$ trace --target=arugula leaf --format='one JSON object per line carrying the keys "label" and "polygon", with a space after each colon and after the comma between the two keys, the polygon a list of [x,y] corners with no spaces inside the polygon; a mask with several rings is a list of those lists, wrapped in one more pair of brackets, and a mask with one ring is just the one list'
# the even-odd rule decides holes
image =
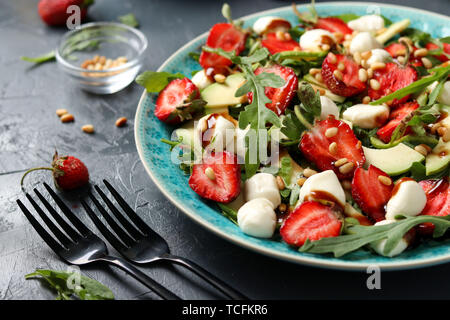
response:
{"label": "arugula leaf", "polygon": [[347,14],[342,14],[334,17],[338,18],[342,20],[346,23],[348,23],[350,21],[358,19],[360,16],[353,13],[345,13]]}
{"label": "arugula leaf", "polygon": [[291,162],[291,158],[287,156],[280,158],[280,166],[278,174],[284,181],[286,185],[286,186],[290,185],[291,181],[292,165]]}
{"label": "arugula leaf", "polygon": [[315,8],[315,0],[311,0],[311,4],[312,5],[308,6],[309,12],[305,12],[301,13],[299,12],[294,2],[292,5],[292,9],[293,11],[297,16],[300,22],[306,25],[311,26],[315,25],[317,22],[319,17]]}
{"label": "arugula leaf", "polygon": [[56,54],[54,50],[42,55],[37,57],[31,57],[23,56],[22,55],[21,60],[38,64],[46,62],[55,60],[56,56]]}
{"label": "arugula leaf", "polygon": [[421,181],[427,179],[426,172],[426,168],[422,163],[418,162],[414,162],[411,167],[410,169],[411,177],[412,178],[417,181]]}
{"label": "arugula leaf", "polygon": [[372,137],[376,137],[375,136],[377,132],[378,128],[370,129],[364,129],[357,126],[353,126],[353,131],[358,139],[359,140],[360,140],[362,144],[366,147],[370,147],[372,143],[371,140]]}
{"label": "arugula leaf", "polygon": [[447,37],[445,37],[438,40],[442,43],[450,44],[450,36],[449,36]]}
{"label": "arugula leaf", "polygon": [[[114,295],[110,289],[99,282],[95,280],[75,272],[71,272],[52,270],[37,269],[35,272],[25,275],[26,280],[38,277],[41,277],[47,281],[51,287],[55,289],[58,293],[57,300],[71,300],[71,296],[74,295],[83,300],[114,300]],[[79,283],[72,284],[70,279],[75,279],[79,280]]]}
{"label": "arugula leaf", "polygon": [[221,203],[217,203],[217,204],[221,210],[222,214],[235,224],[237,225],[237,213],[235,210],[230,207],[226,205]]}
{"label": "arugula leaf", "polygon": [[[301,117],[305,118],[308,123],[310,124],[314,123],[314,119],[320,117],[321,109],[320,94],[318,90],[317,93],[307,81],[301,81],[297,93],[298,98],[301,102],[301,108],[304,112],[301,113]],[[297,115],[297,110],[293,109],[296,113]],[[303,122],[301,118],[298,119]]]}
{"label": "arugula leaf", "polygon": [[131,13],[121,16],[118,17],[118,20],[122,23],[131,27],[135,28],[139,27],[139,23],[134,14]]}
{"label": "arugula leaf", "polygon": [[427,43],[432,41],[432,38],[430,34],[423,31],[419,29],[411,28],[406,28],[401,34],[408,37],[419,47],[424,47]]}
{"label": "arugula leaf", "polygon": [[299,120],[296,116],[291,110],[287,109],[285,115],[282,122],[282,126],[280,130],[281,132],[282,133],[290,139],[294,141],[296,141],[300,139],[302,132],[306,130],[306,128]]}
{"label": "arugula leaf", "polygon": [[177,141],[174,141],[163,138],[160,139],[160,141],[169,145],[170,145],[170,151],[174,151],[172,150],[177,146],[182,143],[184,137],[180,136]]}
{"label": "arugula leaf", "polygon": [[166,87],[169,82],[175,79],[182,79],[185,77],[182,73],[173,74],[166,72],[162,72],[146,71],[136,76],[136,83],[146,88],[147,92],[159,93],[163,89]]}
{"label": "arugula leaf", "polygon": [[194,60],[198,62],[200,57],[200,53],[194,52],[190,52],[188,53],[189,57],[190,57]]}
{"label": "arugula leaf", "polygon": [[435,216],[425,216],[408,217],[393,223],[375,226],[364,226],[356,224],[355,219],[346,219],[344,225],[344,232],[347,234],[336,237],[325,238],[315,241],[311,241],[307,240],[303,246],[298,251],[312,253],[333,253],[335,257],[339,257],[356,250],[366,245],[379,240],[387,239],[383,254],[389,254],[407,232],[416,225],[427,222],[432,222],[435,226],[433,237],[436,238],[442,236],[450,226],[450,216],[439,217]]}
{"label": "arugula leaf", "polygon": [[296,203],[299,197],[300,190],[300,186],[297,184],[295,184],[291,191],[290,195],[289,204],[289,205],[294,206]]}

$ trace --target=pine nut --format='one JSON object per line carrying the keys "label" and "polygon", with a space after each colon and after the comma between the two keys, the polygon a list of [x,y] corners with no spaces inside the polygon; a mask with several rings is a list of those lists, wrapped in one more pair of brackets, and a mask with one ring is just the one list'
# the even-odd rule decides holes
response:
{"label": "pine nut", "polygon": [[355,52],[355,54],[353,56],[354,59],[357,64],[360,65],[361,63],[362,58],[360,52]]}
{"label": "pine nut", "polygon": [[444,142],[446,142],[450,141],[450,130],[445,127],[442,126],[438,128],[437,131],[439,135],[440,136],[441,136]]}
{"label": "pine nut", "polygon": [[325,136],[328,138],[334,137],[338,132],[338,128],[336,127],[330,127],[332,128],[328,128],[325,132]]}
{"label": "pine nut", "polygon": [[312,68],[309,70],[309,74],[315,76],[317,74],[321,73],[321,69],[317,68]]}
{"label": "pine nut", "polygon": [[280,176],[277,176],[276,178],[276,182],[279,190],[284,190],[285,188],[285,184],[283,180]]}
{"label": "pine nut", "polygon": [[277,40],[283,41],[285,40],[285,36],[283,31],[278,31],[277,30],[276,35]]}
{"label": "pine nut", "polygon": [[304,169],[303,173],[304,177],[308,178],[315,174],[317,174],[317,171],[314,170],[309,168],[305,168],[307,169]]}
{"label": "pine nut", "polygon": [[56,112],[57,116],[60,117],[68,113],[68,110],[64,109],[57,109]]}
{"label": "pine nut", "polygon": [[214,171],[211,167],[207,167],[204,172],[205,172],[205,175],[211,180],[215,180],[216,178],[215,172]]}
{"label": "pine nut", "polygon": [[351,182],[347,180],[343,180],[341,183],[341,184],[343,188],[343,189],[347,190],[351,190],[352,186]]}
{"label": "pine nut", "polygon": [[406,59],[405,56],[399,56],[398,55],[397,60],[399,63],[404,64]]}
{"label": "pine nut", "polygon": [[447,129],[445,129],[447,128],[440,125],[437,129],[437,131],[438,135],[442,137],[445,133]]}
{"label": "pine nut", "polygon": [[361,66],[366,69],[368,69],[370,67],[367,62],[367,60],[363,59],[361,61]]}
{"label": "pine nut", "polygon": [[358,150],[362,148],[362,143],[359,139],[356,145],[356,149],[358,149]]}
{"label": "pine nut", "polygon": [[419,48],[421,49],[417,49],[414,53],[414,56],[417,57],[423,57],[428,55],[428,50],[425,48]]}
{"label": "pine nut", "polygon": [[61,119],[61,122],[65,123],[69,122],[73,122],[74,120],[74,116],[71,114],[67,113],[63,115],[62,115],[60,119]]}
{"label": "pine nut", "polygon": [[367,75],[369,79],[373,78],[374,73],[373,69],[369,68],[367,71]]}
{"label": "pine nut", "polygon": [[108,59],[105,61],[104,68],[105,69],[109,69],[111,66],[113,62],[113,61],[112,59]]}
{"label": "pine nut", "polygon": [[99,61],[98,59],[98,63],[101,63],[99,64],[104,65],[106,61],[106,57],[104,56],[100,56]]}
{"label": "pine nut", "polygon": [[345,40],[349,40],[353,37],[349,34],[346,34],[344,38]]}
{"label": "pine nut", "polygon": [[362,103],[365,104],[369,104],[371,102],[371,98],[369,96],[365,96],[362,100]]}
{"label": "pine nut", "polygon": [[339,167],[347,163],[348,163],[348,159],[346,158],[342,158],[338,160],[333,164],[337,167]]}
{"label": "pine nut", "polygon": [[362,53],[361,54],[362,59],[367,60],[372,56],[372,52],[370,51],[366,51]]}
{"label": "pine nut", "polygon": [[289,32],[285,32],[284,34],[284,38],[287,42],[288,41],[292,40],[292,38]]}
{"label": "pine nut", "polygon": [[342,72],[337,69],[335,70],[334,70],[333,74],[335,78],[341,81],[343,80],[343,76]]}
{"label": "pine nut", "polygon": [[307,179],[303,177],[302,177],[297,180],[297,184],[300,186],[304,186],[303,185],[306,181]]}
{"label": "pine nut", "polygon": [[349,40],[347,40],[343,42],[343,45],[345,48],[349,48],[351,44],[351,41]]}
{"label": "pine nut", "polygon": [[86,60],[81,64],[81,68],[87,69],[89,65],[93,64],[93,61],[91,60]]}
{"label": "pine nut", "polygon": [[387,176],[379,175],[378,178],[379,181],[383,184],[387,186],[390,186],[392,184],[392,180],[388,177]]}
{"label": "pine nut", "polygon": [[332,154],[336,154],[337,152],[337,144],[336,142],[332,142],[329,146],[329,152]]}
{"label": "pine nut", "polygon": [[93,63],[95,64],[99,61],[100,57],[99,55],[95,55],[92,60]]}
{"label": "pine nut", "polygon": [[373,90],[379,90],[381,86],[379,82],[375,79],[371,79],[369,82],[370,86]]}
{"label": "pine nut", "polygon": [[330,45],[326,44],[325,44],[321,45],[322,52],[323,51],[329,51],[331,49]]}
{"label": "pine nut", "polygon": [[360,70],[359,68],[358,74],[359,80],[362,82],[366,82],[368,80],[367,71],[365,69],[361,68]]}
{"label": "pine nut", "polygon": [[349,162],[339,167],[339,172],[343,174],[345,174],[349,173],[353,170],[354,166],[355,165],[351,162]]}
{"label": "pine nut", "polygon": [[94,67],[94,70],[102,70],[103,68],[103,66],[98,62],[97,62]]}
{"label": "pine nut", "polygon": [[88,125],[81,126],[83,127],[81,128],[83,132],[88,133],[94,133],[94,126],[90,124],[86,124]]}
{"label": "pine nut", "polygon": [[344,34],[340,32],[334,32],[333,34],[335,38],[338,43],[342,41],[341,40],[344,38]]}
{"label": "pine nut", "polygon": [[344,63],[340,62],[337,67],[339,69],[337,70],[344,71],[345,70],[345,66]]}
{"label": "pine nut", "polygon": [[334,54],[330,52],[328,55],[328,60],[329,58],[330,63],[335,64],[337,63],[337,58]]}
{"label": "pine nut", "polygon": [[437,130],[442,126],[441,123],[440,124],[439,122],[431,126],[430,131],[432,134],[436,134]]}
{"label": "pine nut", "polygon": [[282,203],[278,206],[279,211],[281,212],[285,212],[287,208],[286,204]]}
{"label": "pine nut", "polygon": [[214,80],[219,83],[224,83],[226,79],[226,77],[222,74],[218,74],[214,75]]}
{"label": "pine nut", "polygon": [[321,74],[322,73],[318,73],[315,75],[315,79],[319,82],[323,82],[323,78]]}
{"label": "pine nut", "polygon": [[382,62],[375,62],[369,67],[375,71],[376,70],[384,69],[386,66],[386,64]]}
{"label": "pine nut", "polygon": [[422,58],[421,59],[421,60],[423,64],[426,69],[429,69],[433,67],[432,63],[428,58],[424,57]]}
{"label": "pine nut", "polygon": [[127,118],[125,117],[121,117],[117,119],[115,123],[116,126],[119,127],[123,127],[127,122]]}
{"label": "pine nut", "polygon": [[428,154],[426,147],[425,149],[422,145],[419,145],[415,146],[414,150],[420,153],[425,156],[429,155]]}
{"label": "pine nut", "polygon": [[127,58],[125,56],[121,56],[117,58],[116,61],[119,62],[125,63],[128,62]]}

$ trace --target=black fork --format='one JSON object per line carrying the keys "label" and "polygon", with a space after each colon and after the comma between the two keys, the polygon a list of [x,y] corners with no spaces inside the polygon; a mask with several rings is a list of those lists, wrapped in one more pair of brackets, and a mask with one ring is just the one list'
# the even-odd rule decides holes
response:
{"label": "black fork", "polygon": [[[58,241],[46,231],[43,227],[34,217],[24,204],[19,199],[17,202],[20,208],[33,227],[50,248],[62,259],[69,264],[78,265],[83,265],[98,262],[103,262],[111,264],[122,269],[153,291],[163,299],[174,300],[179,300],[180,298],[146,275],[128,262],[120,258],[108,255],[106,244],[80,221],[55,192],[45,183],[43,184],[65,216],[69,220],[73,227],[68,223],[62,217],[42,195],[37,189],[33,189],[39,199],[56,222],[56,225],[31,196],[27,192],[26,196],[47,227],[48,227]],[[61,230],[65,231],[65,235]]]}
{"label": "black fork", "polygon": [[105,209],[90,191],[89,196],[94,204],[111,228],[117,236],[117,238],[97,216],[85,201],[81,200],[82,205],[96,226],[103,235],[120,254],[129,260],[137,264],[145,264],[161,260],[175,263],[188,269],[209,283],[228,297],[235,300],[243,300],[248,298],[195,263],[185,258],[170,254],[170,250],[167,242],[144,222],[113,187],[108,181],[104,180],[103,181],[107,188],[125,213],[131,221],[131,222],[123,215],[98,186],[94,188],[120,224],[120,226],[109,213]]}

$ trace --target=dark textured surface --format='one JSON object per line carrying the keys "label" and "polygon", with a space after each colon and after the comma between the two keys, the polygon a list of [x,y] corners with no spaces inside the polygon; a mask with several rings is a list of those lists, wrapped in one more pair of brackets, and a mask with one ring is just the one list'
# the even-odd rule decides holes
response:
{"label": "dark textured surface", "polygon": [[[423,269],[382,274],[382,290],[371,291],[366,288],[367,274],[317,269],[282,262],[245,250],[217,237],[194,223],[168,201],[147,176],[135,150],[132,121],[142,89],[134,84],[119,93],[109,96],[95,96],[72,87],[52,62],[36,67],[17,59],[23,55],[37,55],[48,51],[56,45],[64,30],[46,27],[39,19],[36,8],[37,1],[24,0],[16,1],[1,0],[0,7],[0,157],[0,299],[51,299],[55,296],[38,281],[25,281],[23,276],[37,268],[65,269],[66,265],[55,256],[32,229],[15,204],[16,198],[23,198],[19,185],[20,178],[26,168],[48,164],[55,148],[64,154],[73,154],[82,159],[90,169],[92,183],[99,183],[103,177],[112,182],[144,219],[169,242],[173,253],[191,258],[252,298],[266,299],[381,298],[450,298],[450,264]],[[221,1],[171,1],[167,0],[137,1],[115,1],[97,0],[90,12],[91,21],[113,20],[118,16],[132,11],[141,23],[141,29],[150,40],[144,67],[154,70],[174,51],[192,38],[205,31],[220,18]],[[182,297],[191,299],[216,298],[220,297],[200,280],[180,268],[158,264],[145,268],[147,273]],[[95,266],[81,269],[110,287],[119,299],[155,298],[147,290],[121,271],[112,268]],[[235,16],[245,15],[258,11],[290,4],[290,1],[261,0],[249,1],[230,1]],[[450,13],[449,0],[409,1],[385,1],[385,2],[412,6],[446,14]],[[76,116],[76,122],[69,124],[61,124],[55,113],[56,108],[67,108]],[[47,172],[32,174],[26,186],[29,191],[34,186],[33,181],[51,181]],[[73,203],[75,212],[95,230],[75,201],[80,194],[69,194],[64,197]],[[96,129],[95,135],[86,135],[79,129],[85,123],[92,123]],[[124,115],[130,120],[127,126],[119,129],[114,126],[115,119]]]}

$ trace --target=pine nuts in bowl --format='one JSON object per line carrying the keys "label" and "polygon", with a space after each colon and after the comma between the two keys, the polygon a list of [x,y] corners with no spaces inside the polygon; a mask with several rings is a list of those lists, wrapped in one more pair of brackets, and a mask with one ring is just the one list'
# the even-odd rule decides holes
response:
{"label": "pine nuts in bowl", "polygon": [[147,40],[144,34],[136,29],[120,23],[104,22],[83,24],[80,28],[68,32],[64,35],[56,51],[56,58],[59,66],[78,86],[87,91],[99,94],[109,94],[114,93],[128,86],[135,78],[141,67],[143,54],[147,47]]}

